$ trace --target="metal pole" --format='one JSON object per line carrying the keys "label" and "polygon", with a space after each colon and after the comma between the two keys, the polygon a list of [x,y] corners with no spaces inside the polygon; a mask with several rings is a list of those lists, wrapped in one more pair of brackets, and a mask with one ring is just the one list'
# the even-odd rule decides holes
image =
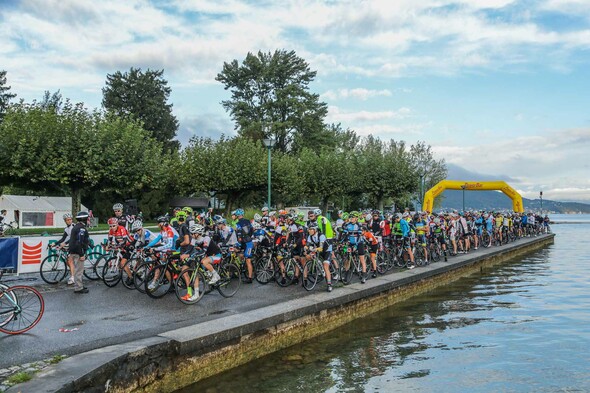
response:
{"label": "metal pole", "polygon": [[540,191],[540,201],[541,215],[543,212],[543,198],[542,200],[543,193],[544,192]]}
{"label": "metal pole", "polygon": [[464,184],[462,187],[461,185],[462,190],[463,202],[463,212],[465,212],[465,188],[466,188]]}
{"label": "metal pole", "polygon": [[266,149],[268,149],[268,193],[267,206],[270,211],[271,203],[271,148],[270,146]]}
{"label": "metal pole", "polygon": [[423,205],[423,186],[423,182],[424,176],[422,173],[420,176],[420,204]]}

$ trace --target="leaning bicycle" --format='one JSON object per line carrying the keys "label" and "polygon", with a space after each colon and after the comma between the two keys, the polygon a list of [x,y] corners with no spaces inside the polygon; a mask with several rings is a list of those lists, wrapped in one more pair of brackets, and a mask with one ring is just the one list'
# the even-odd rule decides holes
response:
{"label": "leaning bicycle", "polygon": [[[42,296],[36,289],[29,286],[21,285],[12,286],[10,287],[0,282],[0,332],[12,335],[24,333],[36,326],[42,317],[44,312],[44,301]],[[0,271],[0,280],[4,273]]]}

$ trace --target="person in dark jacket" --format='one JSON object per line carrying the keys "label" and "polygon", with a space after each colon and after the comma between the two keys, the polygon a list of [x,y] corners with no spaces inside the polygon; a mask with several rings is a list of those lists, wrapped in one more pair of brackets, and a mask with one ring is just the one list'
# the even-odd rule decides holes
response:
{"label": "person in dark jacket", "polygon": [[77,213],[76,217],[77,223],[71,231],[69,245],[70,255],[74,264],[74,293],[79,294],[88,293],[89,291],[83,284],[82,278],[84,270],[84,264],[86,252],[89,246],[89,234],[86,227],[89,216],[87,212],[82,211]]}

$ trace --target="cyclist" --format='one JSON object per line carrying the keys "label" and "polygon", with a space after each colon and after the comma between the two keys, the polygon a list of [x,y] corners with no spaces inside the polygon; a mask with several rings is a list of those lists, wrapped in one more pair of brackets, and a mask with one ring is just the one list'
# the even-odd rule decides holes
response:
{"label": "cyclist", "polygon": [[245,282],[248,283],[252,283],[253,275],[253,267],[251,259],[252,258],[253,244],[252,239],[253,229],[250,220],[244,218],[244,210],[240,208],[235,211],[235,215],[237,218],[236,227],[236,231],[239,243],[244,250],[244,257],[246,261],[246,264],[248,276]]}
{"label": "cyclist", "polygon": [[425,218],[418,213],[415,213],[413,220],[413,224],[415,229],[418,245],[423,248],[425,262],[429,261],[428,260],[427,242],[426,237],[428,233],[429,228],[426,222]]}
{"label": "cyclist", "polygon": [[[68,249],[71,232],[74,226],[73,221],[73,216],[69,213],[63,214],[63,219],[66,225],[64,232],[61,237],[53,246],[53,248],[62,249],[67,250]],[[67,285],[74,285],[74,265],[72,257],[68,254],[67,260],[67,264],[70,271],[70,276],[67,282]]]}
{"label": "cyclist", "polygon": [[350,212],[350,222],[344,226],[344,231],[348,237],[348,241],[351,247],[351,248],[356,247],[359,256],[359,260],[361,263],[362,270],[361,279],[361,283],[365,283],[366,281],[365,245],[363,241],[362,241],[360,224],[358,224],[358,220],[360,213],[356,211]]}
{"label": "cyclist", "polygon": [[430,230],[433,235],[440,244],[443,251],[444,259],[446,263],[448,261],[447,254],[447,249],[445,236],[444,217],[442,221],[439,217],[435,217],[433,221],[430,224]]}
{"label": "cyclist", "polygon": [[124,227],[127,231],[130,230],[130,227],[134,220],[134,217],[129,215],[124,215],[123,212],[124,207],[122,203],[117,203],[113,205],[114,217],[118,220],[120,225]]}
{"label": "cyclist", "polygon": [[175,207],[173,210],[172,217],[170,220],[169,225],[171,225],[177,232],[180,226],[180,225],[178,222],[177,215],[180,210],[181,212],[181,208],[179,207]]}
{"label": "cyclist", "polygon": [[185,222],[189,227],[195,223],[194,218],[194,212],[192,208],[187,206],[186,206],[181,209],[183,210],[187,215]]}
{"label": "cyclist", "polygon": [[398,234],[397,233],[401,234],[402,242],[402,247],[406,249],[410,258],[410,264],[407,268],[411,269],[415,268],[414,257],[411,246],[410,237],[410,228],[408,222],[403,218],[401,213],[396,213],[395,220],[394,233]]}
{"label": "cyclist", "polygon": [[88,288],[84,287],[82,279],[84,270],[84,263],[86,251],[88,250],[89,244],[89,234],[86,227],[89,216],[87,212],[82,211],[77,213],[76,217],[77,223],[72,229],[70,236],[69,246],[70,256],[72,256],[72,261],[74,265],[74,293],[79,294],[89,293]]}
{"label": "cyclist", "polygon": [[[178,237],[178,233],[169,225],[169,221],[167,216],[161,216],[156,219],[158,223],[160,230],[159,234],[145,247],[150,248],[154,248],[155,251],[161,252],[165,252],[170,250],[174,250],[175,244]],[[157,271],[153,279],[148,286],[148,290],[152,290],[156,289],[158,276],[159,271]]]}
{"label": "cyclist", "polygon": [[366,224],[361,227],[361,229],[363,240],[368,246],[372,267],[372,277],[376,279],[377,275],[376,254],[379,248],[379,241],[375,235],[371,232]]}
{"label": "cyclist", "polygon": [[143,222],[140,220],[136,220],[132,225],[133,238],[135,241],[135,247],[140,248],[145,247],[149,242],[155,238],[155,235],[149,230],[143,227]]}
{"label": "cyclist", "polygon": [[[305,267],[306,261],[304,254],[305,240],[305,232],[304,227],[296,222],[296,216],[292,214],[287,214],[286,219],[287,228],[286,235],[286,243],[292,247],[291,253],[292,257],[300,263],[303,268]],[[300,274],[298,266],[296,264],[295,273],[295,281],[297,281]],[[302,279],[306,280],[305,275]]]}
{"label": "cyclist", "polygon": [[[212,276],[208,282],[211,286],[221,280],[218,272],[213,268],[212,264],[221,262],[221,251],[215,242],[208,236],[204,236],[206,231],[204,226],[200,224],[193,224],[187,229],[194,243],[194,247],[189,239],[189,244],[181,253],[181,276],[189,267],[186,261],[190,261],[189,256],[193,256],[200,251],[204,252],[204,256],[200,262],[209,273]],[[197,275],[193,287],[189,287],[189,283],[190,277],[184,273],[183,278],[187,287],[187,294],[181,298],[186,301],[196,301],[199,297],[199,280]]]}
{"label": "cyclist", "polygon": [[135,285],[133,283],[133,274],[130,269],[130,268],[126,263],[130,256],[129,246],[131,245],[132,241],[128,231],[120,222],[116,217],[113,217],[108,220],[109,230],[107,239],[108,243],[106,248],[108,250],[111,246],[120,248],[121,252],[121,259],[119,268],[123,268],[127,275],[126,282],[129,286]]}
{"label": "cyclist", "polygon": [[[306,248],[311,251],[314,250],[318,253],[318,257],[322,260],[327,284],[327,291],[332,293],[332,279],[329,268],[332,251],[332,245],[328,243],[325,235],[321,233],[318,233],[318,227],[316,223],[312,223],[308,228],[308,235],[306,243]],[[309,262],[313,256],[307,254],[306,258]]]}
{"label": "cyclist", "polygon": [[[335,268],[338,269],[338,262],[335,255],[334,250],[334,231],[331,222],[326,217],[322,215],[322,210],[318,208],[319,209],[314,209],[310,218],[315,220],[318,228],[321,234],[325,235],[326,241],[329,245],[332,252],[331,259],[334,264]],[[340,278],[336,275],[336,276],[332,278],[336,281]]]}

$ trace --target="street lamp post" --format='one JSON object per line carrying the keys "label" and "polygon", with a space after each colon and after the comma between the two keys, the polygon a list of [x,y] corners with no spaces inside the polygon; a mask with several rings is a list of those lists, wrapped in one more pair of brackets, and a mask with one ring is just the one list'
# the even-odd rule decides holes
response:
{"label": "street lamp post", "polygon": [[466,184],[461,186],[463,199],[462,197],[463,201],[463,207],[462,211],[465,212],[465,190],[467,186]]}
{"label": "street lamp post", "polygon": [[267,206],[270,210],[271,202],[271,150],[274,146],[276,142],[276,140],[271,137],[263,139],[263,144],[267,147],[268,153],[268,191]]}
{"label": "street lamp post", "polygon": [[543,198],[542,200],[543,193],[541,189],[540,194],[540,203],[541,215],[543,212]]}

